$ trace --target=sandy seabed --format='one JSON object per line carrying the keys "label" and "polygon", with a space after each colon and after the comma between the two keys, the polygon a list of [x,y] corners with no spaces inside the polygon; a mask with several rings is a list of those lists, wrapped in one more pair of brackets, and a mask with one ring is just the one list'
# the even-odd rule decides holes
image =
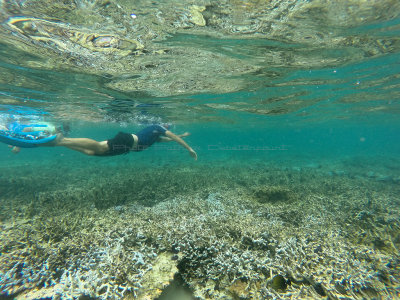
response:
{"label": "sandy seabed", "polygon": [[211,164],[144,166],[136,173],[129,166],[109,165],[103,167],[93,164],[71,169],[69,164],[44,165],[38,173],[34,166],[19,168],[2,166],[0,176],[1,199],[0,222],[0,296],[12,299],[122,299],[280,299],[328,297],[332,299],[375,299],[400,297],[400,192],[399,161],[390,160],[365,163],[364,158],[348,158],[337,162],[289,163],[267,163],[262,161],[238,164],[216,161]]}

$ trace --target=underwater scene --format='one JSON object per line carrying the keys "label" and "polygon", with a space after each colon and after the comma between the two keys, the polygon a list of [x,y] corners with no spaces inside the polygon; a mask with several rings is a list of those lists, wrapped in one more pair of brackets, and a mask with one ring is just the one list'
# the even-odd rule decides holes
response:
{"label": "underwater scene", "polygon": [[218,1],[196,0],[0,0],[0,299],[152,299],[167,300],[224,299],[400,299],[400,2],[396,0],[224,0]]}

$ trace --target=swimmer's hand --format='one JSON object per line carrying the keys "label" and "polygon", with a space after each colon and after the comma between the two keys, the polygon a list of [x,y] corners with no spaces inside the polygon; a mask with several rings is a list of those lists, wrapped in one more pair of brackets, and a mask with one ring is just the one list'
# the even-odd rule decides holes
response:
{"label": "swimmer's hand", "polygon": [[190,155],[197,161],[197,154],[191,147],[189,150]]}

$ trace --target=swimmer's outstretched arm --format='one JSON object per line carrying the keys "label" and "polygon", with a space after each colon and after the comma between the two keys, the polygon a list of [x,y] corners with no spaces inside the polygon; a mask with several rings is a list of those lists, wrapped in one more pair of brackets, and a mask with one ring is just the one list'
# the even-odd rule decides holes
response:
{"label": "swimmer's outstretched arm", "polygon": [[197,153],[184,141],[183,140],[180,136],[176,135],[170,131],[168,129],[165,133],[165,136],[170,139],[178,143],[183,147],[188,150],[190,155],[196,160],[197,160]]}
{"label": "swimmer's outstretched arm", "polygon": [[[168,137],[160,136],[158,142],[169,142],[173,141],[172,139]],[[186,137],[190,135],[190,133],[189,132],[185,132],[185,133],[177,135],[177,136],[183,138],[181,137]]]}

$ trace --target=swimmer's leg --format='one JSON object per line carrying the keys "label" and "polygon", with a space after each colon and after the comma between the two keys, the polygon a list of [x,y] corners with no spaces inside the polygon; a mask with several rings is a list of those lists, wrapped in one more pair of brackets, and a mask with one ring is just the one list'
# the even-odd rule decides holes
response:
{"label": "swimmer's leg", "polygon": [[107,141],[103,141],[99,142],[91,139],[85,138],[64,138],[56,145],[59,146],[63,146],[68,148],[74,150],[81,152],[88,155],[103,155],[110,150],[108,146]]}
{"label": "swimmer's leg", "polygon": [[107,141],[103,141],[99,142],[91,139],[85,138],[66,138],[61,135],[58,135],[55,141],[42,145],[45,146],[61,146],[89,155],[103,155],[110,150],[108,146]]}

